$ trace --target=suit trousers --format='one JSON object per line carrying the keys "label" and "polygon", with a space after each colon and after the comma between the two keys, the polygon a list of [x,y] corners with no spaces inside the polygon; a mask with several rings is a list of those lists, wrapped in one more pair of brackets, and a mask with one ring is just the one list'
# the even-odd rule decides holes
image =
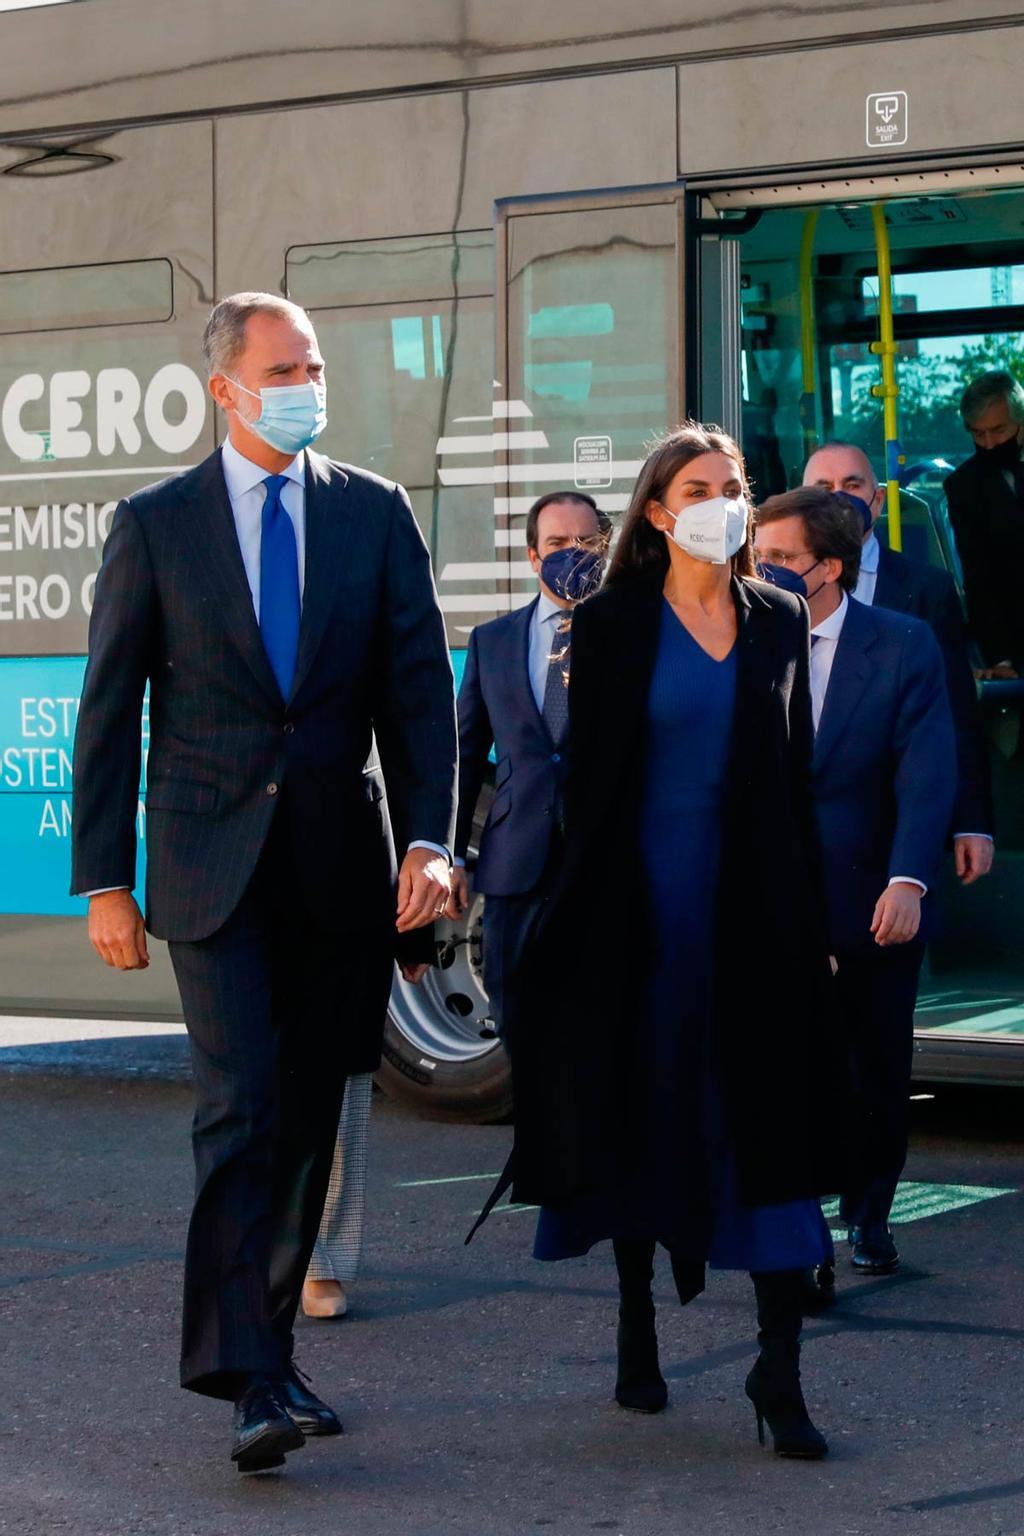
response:
{"label": "suit trousers", "polygon": [[853,1142],[850,1153],[851,1181],[840,1202],[840,1219],[848,1226],[885,1227],[907,1155],[910,1086],[913,1050],[913,1020],[924,945],[916,942],[861,954],[839,954],[836,987],[838,1004],[851,1051],[854,1105]]}
{"label": "suit trousers", "polygon": [[315,916],[303,908],[280,808],[252,879],[238,907],[219,930],[203,941],[169,944],[189,1036],[196,1096],[192,1136],[197,1185],[186,1250],[181,1371],[181,1385],[208,1396],[233,1399],[252,1373],[280,1378],[290,1366],[293,1322],[322,1213],[345,1086],[343,1032],[336,1027],[338,996],[346,981],[338,944],[317,934]]}
{"label": "suit trousers", "polygon": [[483,916],[483,978],[496,1031],[508,1051],[514,1048],[515,1029],[507,1001],[510,987],[530,939],[539,922],[553,887],[561,863],[562,839],[556,832],[544,871],[538,884],[527,892],[510,895],[486,895]]}

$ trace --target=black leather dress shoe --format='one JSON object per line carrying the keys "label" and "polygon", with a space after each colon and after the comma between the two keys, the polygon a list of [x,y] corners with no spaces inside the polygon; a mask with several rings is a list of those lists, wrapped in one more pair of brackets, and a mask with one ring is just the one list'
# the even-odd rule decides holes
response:
{"label": "black leather dress shoe", "polygon": [[293,1363],[289,1377],[276,1386],[277,1393],[291,1419],[307,1437],[337,1435],[342,1433],[342,1424],[334,1411],[310,1390],[307,1380]]}
{"label": "black leather dress shoe", "polygon": [[266,1381],[254,1382],[235,1404],[234,1442],[231,1455],[240,1473],[262,1472],[283,1465],[286,1453],[301,1448],[306,1438],[284,1406],[279,1390]]}
{"label": "black leather dress shoe", "polygon": [[866,1227],[853,1227],[849,1236],[851,1247],[851,1262],[854,1269],[860,1273],[878,1275],[892,1274],[899,1266],[899,1254],[891,1233],[887,1227],[870,1228]]}
{"label": "black leather dress shoe", "polygon": [[802,1307],[805,1313],[815,1313],[832,1305],[836,1302],[835,1273],[834,1264],[830,1261],[803,1271],[802,1294]]}

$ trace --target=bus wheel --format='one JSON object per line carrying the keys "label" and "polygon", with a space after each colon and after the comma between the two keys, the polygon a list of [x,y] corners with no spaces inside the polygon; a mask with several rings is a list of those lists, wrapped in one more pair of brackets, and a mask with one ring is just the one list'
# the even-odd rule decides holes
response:
{"label": "bus wheel", "polygon": [[435,926],[439,959],[417,987],[406,984],[396,970],[385,1030],[382,1064],[377,1074],[378,1085],[390,1096],[428,1117],[470,1123],[491,1123],[509,1118],[513,1104],[509,1060],[494,1032],[482,979],[482,896],[472,896],[464,919]]}

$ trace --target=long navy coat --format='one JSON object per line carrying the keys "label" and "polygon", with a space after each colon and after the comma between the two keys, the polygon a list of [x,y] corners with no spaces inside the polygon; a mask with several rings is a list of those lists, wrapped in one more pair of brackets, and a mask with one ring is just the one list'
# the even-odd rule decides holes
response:
{"label": "long navy coat", "polygon": [[[739,622],[736,721],[726,789],[725,827],[716,917],[713,1051],[736,1153],[741,1197],[752,1205],[836,1192],[843,1184],[847,1121],[847,1054],[834,1017],[811,777],[812,736],[807,609],[801,600],[760,582],[735,580],[732,587]],[[647,695],[655,661],[663,597],[660,574],[609,587],[576,610],[570,670],[570,758],[566,796],[566,851],[562,877],[522,971],[514,1005],[520,1011],[513,1062],[517,1123],[511,1166],[514,1200],[555,1205],[603,1182],[608,1170],[629,1151],[633,1133],[620,1089],[651,928],[639,857],[638,816]]]}

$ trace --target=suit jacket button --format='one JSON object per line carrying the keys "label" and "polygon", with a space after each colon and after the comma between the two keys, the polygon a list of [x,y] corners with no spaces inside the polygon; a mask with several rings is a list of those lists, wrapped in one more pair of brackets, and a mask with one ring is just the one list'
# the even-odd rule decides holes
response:
{"label": "suit jacket button", "polygon": [[551,758],[551,762],[557,764],[561,762],[561,754],[556,752],[552,754]]}
{"label": "suit jacket button", "polygon": [[273,796],[277,794],[279,786],[276,782],[272,782],[267,785],[267,795]]}
{"label": "suit jacket button", "polygon": [[291,721],[284,724],[283,730],[284,734],[289,735],[294,732],[294,725]]}

